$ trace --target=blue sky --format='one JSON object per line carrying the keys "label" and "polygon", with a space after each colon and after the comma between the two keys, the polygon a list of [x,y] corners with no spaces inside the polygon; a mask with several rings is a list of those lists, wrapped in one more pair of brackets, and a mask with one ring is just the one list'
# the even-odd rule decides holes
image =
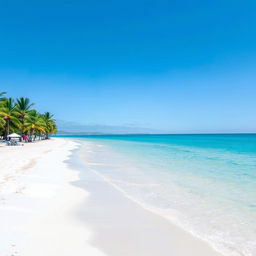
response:
{"label": "blue sky", "polygon": [[0,91],[7,91],[11,97],[27,96],[37,103],[37,107],[43,111],[48,110],[54,113],[57,119],[78,122],[84,124],[119,125],[159,129],[171,132],[256,132],[256,79],[255,75],[256,63],[256,3],[252,1],[123,1],[53,1],[19,3],[17,0],[2,4],[0,14]]}

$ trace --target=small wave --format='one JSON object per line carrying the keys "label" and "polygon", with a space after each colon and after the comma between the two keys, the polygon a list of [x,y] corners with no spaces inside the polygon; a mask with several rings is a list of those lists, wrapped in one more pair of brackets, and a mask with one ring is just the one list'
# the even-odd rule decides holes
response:
{"label": "small wave", "polygon": [[144,187],[142,188],[149,187],[155,187],[160,185],[156,183],[138,183],[123,181],[124,180],[112,179],[108,178],[108,180],[112,183],[119,184],[123,184],[127,186],[140,187]]}

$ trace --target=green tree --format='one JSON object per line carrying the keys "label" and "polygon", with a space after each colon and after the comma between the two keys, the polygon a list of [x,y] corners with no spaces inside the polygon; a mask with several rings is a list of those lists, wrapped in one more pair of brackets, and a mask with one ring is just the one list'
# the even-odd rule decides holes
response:
{"label": "green tree", "polygon": [[45,124],[45,131],[46,139],[49,139],[49,134],[53,134],[57,132],[57,129],[55,121],[53,118],[53,114],[52,114],[49,112],[45,112],[42,116],[43,119]]}
{"label": "green tree", "polygon": [[6,98],[2,97],[7,93],[5,92],[0,92],[0,101],[2,101]]}
{"label": "green tree", "polygon": [[28,131],[30,136],[35,135],[37,131],[38,132],[41,133],[41,132],[45,133],[45,128],[46,130],[44,119],[43,121],[42,115],[41,115],[35,110],[31,110],[27,116],[25,117],[25,121],[24,125],[25,129],[24,130],[25,132]]}
{"label": "green tree", "polygon": [[[4,132],[4,124],[5,124],[4,120],[0,115],[0,135],[1,137],[3,130]],[[2,105],[5,98],[2,96],[6,94],[5,92],[0,92],[0,112],[1,110],[1,105]]]}
{"label": "green tree", "polygon": [[12,98],[8,98],[4,100],[3,101],[0,107],[0,117],[2,117],[4,121],[4,138],[7,139],[7,137],[10,132],[10,128],[13,127],[11,128],[19,127],[20,123],[18,118],[16,116],[16,105],[13,99]]}
{"label": "green tree", "polygon": [[3,118],[1,116],[0,121],[0,136],[1,136],[4,130],[4,127],[5,123]]}
{"label": "green tree", "polygon": [[16,99],[16,106],[17,104],[16,110],[16,114],[18,118],[20,121],[20,134],[22,137],[25,127],[25,120],[26,116],[28,116],[32,106],[35,104],[33,103],[32,102],[31,104],[30,99],[22,97],[18,99]]}

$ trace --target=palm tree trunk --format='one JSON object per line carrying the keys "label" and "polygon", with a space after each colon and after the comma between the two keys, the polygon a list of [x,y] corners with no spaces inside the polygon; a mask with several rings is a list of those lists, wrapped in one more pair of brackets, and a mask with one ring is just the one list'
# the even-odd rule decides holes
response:
{"label": "palm tree trunk", "polygon": [[9,119],[6,119],[5,135],[5,139],[6,141],[10,132],[10,123]]}
{"label": "palm tree trunk", "polygon": [[21,121],[21,126],[20,133],[21,139],[20,137],[20,142],[22,142],[23,135],[24,125],[24,118],[22,118]]}
{"label": "palm tree trunk", "polygon": [[31,138],[28,140],[32,142],[33,129],[31,129],[30,132],[30,136],[29,137]]}
{"label": "palm tree trunk", "polygon": [[9,136],[10,133],[10,121],[8,119],[7,126],[7,132]]}

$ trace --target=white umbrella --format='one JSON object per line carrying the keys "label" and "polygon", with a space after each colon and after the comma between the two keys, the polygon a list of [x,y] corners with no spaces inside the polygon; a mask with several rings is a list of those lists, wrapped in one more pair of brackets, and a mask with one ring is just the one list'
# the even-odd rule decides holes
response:
{"label": "white umbrella", "polygon": [[9,138],[20,138],[21,136],[15,133],[13,133],[7,136]]}

